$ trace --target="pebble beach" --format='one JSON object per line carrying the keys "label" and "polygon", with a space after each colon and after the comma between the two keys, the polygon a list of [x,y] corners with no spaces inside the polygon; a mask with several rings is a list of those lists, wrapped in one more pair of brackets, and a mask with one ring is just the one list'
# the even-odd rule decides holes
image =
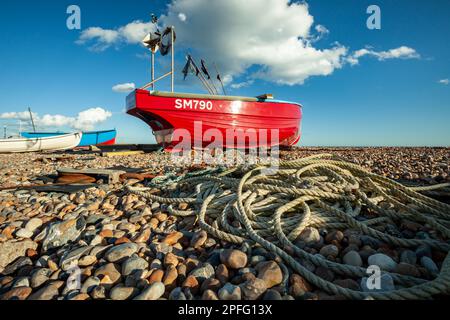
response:
{"label": "pebble beach", "polygon": [[[286,264],[282,257],[251,241],[241,244],[231,243],[216,237],[200,227],[196,216],[173,215],[168,205],[123,191],[127,186],[146,187],[152,177],[169,174],[182,175],[198,169],[189,167],[177,167],[171,163],[169,154],[160,152],[104,158],[95,152],[82,151],[54,154],[0,154],[0,300],[156,300],[160,299],[179,300],[343,300],[346,296],[332,293],[316,286]],[[385,272],[381,279],[383,291],[402,289],[394,281],[395,275],[414,278],[417,283],[434,280],[440,273],[447,253],[426,245],[408,248],[387,243],[349,227],[336,229],[321,226],[304,229],[293,242],[304,251],[340,265],[362,268],[377,264]],[[281,160],[293,160],[324,153],[332,154],[342,160],[358,165],[371,172],[408,186],[428,186],[450,183],[450,148],[297,148],[281,152]],[[81,189],[69,192],[63,188],[46,191],[40,188],[58,183],[57,168],[88,169],[111,169],[127,172],[116,181],[94,178],[75,184]],[[292,253],[296,260],[312,274],[340,287],[356,291],[367,292],[366,278],[356,274],[343,273],[334,268],[311,263]],[[446,237],[435,233],[430,226],[405,219],[394,220],[377,225],[376,229],[404,239],[428,239],[450,244]],[[450,204],[449,188],[423,194],[446,204]],[[190,210],[190,203],[177,203],[175,210]],[[153,195],[164,195],[163,191],[153,187],[151,191]],[[232,221],[232,228],[244,228],[238,221]],[[439,293],[434,296],[441,299],[444,295]]]}

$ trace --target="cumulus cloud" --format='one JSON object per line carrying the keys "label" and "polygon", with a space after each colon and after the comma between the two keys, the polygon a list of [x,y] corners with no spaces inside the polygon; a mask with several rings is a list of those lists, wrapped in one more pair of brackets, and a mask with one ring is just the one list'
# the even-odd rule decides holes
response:
{"label": "cumulus cloud", "polygon": [[444,85],[448,85],[450,83],[449,79],[442,79],[437,82]]}
{"label": "cumulus cloud", "polygon": [[136,88],[134,83],[124,83],[122,84],[118,84],[112,87],[112,90],[115,92],[121,93],[125,93],[133,91]]}
{"label": "cumulus cloud", "polygon": [[238,89],[250,86],[254,83],[254,80],[249,80],[247,81],[246,81],[238,83],[234,83],[229,86],[234,89]]}
{"label": "cumulus cloud", "polygon": [[348,62],[353,65],[358,63],[360,58],[366,56],[372,56],[376,58],[380,61],[391,59],[416,59],[420,58],[420,56],[415,49],[406,46],[402,46],[397,48],[386,51],[375,51],[369,48],[366,48],[355,51],[349,58],[348,56]]}
{"label": "cumulus cloud", "polygon": [[[70,117],[62,115],[54,115],[46,114],[41,117],[37,113],[33,113],[33,120],[38,127],[70,127],[79,130],[93,130],[95,125],[103,122],[112,116],[112,113],[99,107],[95,108],[91,108],[81,112],[75,117]],[[7,119],[30,120],[29,114],[28,110],[23,112],[9,112],[0,114],[0,119]]]}
{"label": "cumulus cloud", "polygon": [[187,18],[185,14],[183,13],[179,13],[178,16],[179,20],[183,22],[186,21]]}
{"label": "cumulus cloud", "polygon": [[[172,0],[168,6],[166,13],[159,18],[160,25],[174,25],[177,33],[177,46],[183,50],[191,50],[194,55],[216,63],[229,85],[235,79],[244,76],[248,79],[262,79],[284,85],[292,85],[303,84],[305,80],[313,76],[327,76],[348,64],[356,65],[363,56],[371,56],[381,61],[396,58],[419,58],[418,53],[413,49],[405,46],[385,51],[376,51],[366,48],[350,53],[346,46],[337,43],[318,49],[314,43],[331,32],[322,24],[314,24],[314,17],[310,14],[308,5],[304,2],[295,2],[288,0],[215,0]],[[126,26],[104,31],[110,31],[104,35],[97,29],[91,31],[85,30],[80,37],[79,43],[85,43],[89,40],[95,41],[93,47],[102,49],[122,43],[138,43],[145,34],[153,28],[152,24],[139,21],[134,21]]]}
{"label": "cumulus cloud", "polygon": [[145,23],[139,20],[136,20],[124,26],[114,29],[105,29],[98,27],[91,27],[83,31],[76,43],[81,45],[90,43],[90,49],[94,51],[103,51],[112,46],[116,46],[122,43],[131,44],[136,44],[141,42],[145,35],[154,30],[154,25],[150,22]]}

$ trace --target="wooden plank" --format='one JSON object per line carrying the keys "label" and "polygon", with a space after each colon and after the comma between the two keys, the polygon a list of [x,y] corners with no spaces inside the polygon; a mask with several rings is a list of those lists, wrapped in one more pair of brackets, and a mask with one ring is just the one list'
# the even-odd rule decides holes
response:
{"label": "wooden plank", "polygon": [[69,168],[58,168],[57,171],[59,175],[70,174],[80,174],[97,177],[103,179],[107,179],[105,180],[109,183],[116,183],[120,182],[120,175],[121,175],[127,172],[119,170],[97,169],[84,169],[80,170]]}

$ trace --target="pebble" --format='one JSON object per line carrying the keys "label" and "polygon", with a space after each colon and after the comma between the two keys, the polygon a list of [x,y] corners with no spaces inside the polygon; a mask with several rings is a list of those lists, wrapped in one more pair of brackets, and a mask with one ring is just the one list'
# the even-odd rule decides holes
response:
{"label": "pebble", "polygon": [[32,218],[26,223],[25,228],[27,230],[33,233],[40,227],[43,225],[43,221],[41,219],[37,218]]}
{"label": "pebble", "polygon": [[172,232],[165,237],[162,242],[169,245],[173,245],[177,243],[183,236],[184,235],[180,232]]}
{"label": "pebble", "polygon": [[190,242],[190,246],[196,249],[197,249],[203,246],[205,243],[207,239],[207,235],[206,231],[202,230],[199,232],[195,233]]}
{"label": "pebble", "polygon": [[432,275],[435,276],[439,273],[439,269],[435,263],[432,259],[426,256],[423,256],[420,261],[422,266]]}
{"label": "pebble", "polygon": [[55,281],[51,283],[40,289],[32,294],[28,297],[28,300],[52,300],[57,298],[59,294],[59,288],[64,285],[64,281]]}
{"label": "pebble", "polygon": [[110,298],[113,300],[127,300],[131,299],[136,296],[139,292],[140,291],[136,288],[131,287],[127,287],[120,285],[111,289],[110,294]]}
{"label": "pebble", "polygon": [[29,230],[24,228],[25,229],[21,229],[16,232],[16,237],[21,238],[26,238],[24,239],[32,238],[33,236],[33,232]]}
{"label": "pebble", "polygon": [[0,300],[26,300],[32,292],[32,288],[28,287],[17,287],[12,289],[0,296]]}
{"label": "pebble", "polygon": [[228,269],[224,264],[220,264],[216,269],[215,274],[216,278],[223,284],[227,283],[229,278],[229,273]]}
{"label": "pebble", "polygon": [[210,290],[206,290],[203,294],[202,296],[202,300],[219,300],[219,299],[217,295],[214,291]]}
{"label": "pebble", "polygon": [[27,250],[30,249],[37,250],[37,243],[30,240],[25,240],[18,242],[12,241],[8,241],[0,244],[0,273],[3,272],[4,268],[19,257],[25,256]]}
{"label": "pebble", "polygon": [[382,270],[390,272],[394,270],[396,268],[397,264],[392,258],[384,254],[379,253],[377,254],[371,255],[368,259],[368,264],[377,266]]}
{"label": "pebble", "polygon": [[215,271],[213,266],[212,265],[208,263],[204,263],[201,267],[195,269],[190,272],[189,275],[192,276],[196,277],[198,280],[203,281],[212,277],[215,275]]}
{"label": "pebble", "polygon": [[416,277],[420,277],[421,273],[420,272],[415,265],[413,265],[406,263],[402,262],[398,264],[394,270],[394,273],[398,273],[398,274]]}
{"label": "pebble", "polygon": [[268,289],[266,284],[264,280],[257,278],[256,278],[252,280],[249,280],[240,285],[241,290],[243,299],[246,300],[256,300],[260,298],[266,291]]}
{"label": "pebble", "polygon": [[326,258],[330,257],[335,258],[338,256],[339,252],[339,250],[337,246],[333,245],[327,245],[321,248],[323,249],[320,250],[320,254]]}
{"label": "pebble", "polygon": [[147,269],[149,265],[147,261],[144,259],[136,255],[133,255],[123,262],[122,267],[122,275],[127,276],[137,271],[142,271]]}
{"label": "pebble", "polygon": [[[111,287],[119,282],[121,278],[121,274],[120,272],[114,263],[109,263],[107,264],[102,266],[97,269],[94,274],[97,277],[103,277],[101,284],[108,287]],[[104,281],[102,281],[106,278],[108,278]]]}
{"label": "pebble", "polygon": [[221,252],[220,257],[221,262],[224,264],[229,268],[233,269],[237,269],[245,267],[247,264],[247,255],[243,252],[239,250],[232,250],[228,249]]}
{"label": "pebble", "polygon": [[165,291],[165,287],[163,283],[161,282],[156,282],[152,284],[149,287],[141,292],[139,295],[134,298],[134,300],[157,300],[161,297],[162,297]]}
{"label": "pebble", "polygon": [[364,264],[363,263],[362,259],[359,253],[355,251],[349,251],[343,258],[343,262],[348,265],[359,267],[360,267]]}
{"label": "pebble", "polygon": [[271,288],[278,285],[282,282],[283,278],[283,274],[282,271],[277,263],[273,261],[269,261],[267,262],[262,262],[258,264],[255,268],[258,273],[258,278],[262,279],[266,284],[266,288]]}
{"label": "pebble", "polygon": [[412,265],[415,265],[417,262],[417,257],[415,252],[411,250],[405,250],[401,253],[400,258],[400,262],[405,263]]}
{"label": "pebble", "polygon": [[311,227],[306,227],[300,234],[296,241],[302,241],[306,243],[307,244],[311,244],[315,243],[320,242],[321,238],[319,231],[315,228]]}
{"label": "pebble", "polygon": [[40,269],[35,269],[31,275],[30,282],[30,284],[32,288],[37,288],[39,287],[48,281],[51,274],[52,274],[52,270],[45,268],[38,268]]}
{"label": "pebble", "polygon": [[228,301],[235,300],[241,300],[241,288],[238,286],[234,285],[230,283],[226,283],[218,292],[218,296],[220,300],[224,300]]}
{"label": "pebble", "polygon": [[264,295],[263,300],[268,301],[276,301],[283,300],[282,296],[281,295],[278,291],[271,289],[269,291],[268,289]]}
{"label": "pebble", "polygon": [[[54,223],[50,225],[43,231],[44,239],[42,243],[42,248],[46,251],[51,249],[58,248],[68,243],[76,240],[84,229],[86,225],[86,220],[82,217],[77,219],[72,219],[61,222]],[[41,238],[40,237],[41,234],[36,237]]]}
{"label": "pebble", "polygon": [[182,301],[187,300],[186,295],[183,293],[182,288],[178,287],[177,287],[170,292],[169,296],[169,300]]}
{"label": "pebble", "polygon": [[120,262],[128,258],[129,257],[138,250],[138,246],[136,244],[132,243],[124,243],[117,246],[115,246],[109,249],[105,254],[105,259],[109,261],[110,262]]}

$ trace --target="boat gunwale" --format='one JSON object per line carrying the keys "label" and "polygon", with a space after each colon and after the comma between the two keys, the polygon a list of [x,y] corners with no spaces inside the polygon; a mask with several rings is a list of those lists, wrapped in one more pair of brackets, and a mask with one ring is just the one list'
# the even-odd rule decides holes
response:
{"label": "boat gunwale", "polygon": [[255,97],[235,96],[213,95],[204,94],[186,93],[177,92],[175,93],[164,91],[160,91],[156,90],[154,91],[150,91],[141,89],[137,89],[131,94],[139,94],[145,93],[152,96],[170,98],[185,98],[190,99],[213,100],[235,101],[252,102],[277,103],[289,104],[299,106],[301,109],[304,106],[299,103],[294,102],[272,99],[263,99]]}
{"label": "boat gunwale", "polygon": [[82,132],[77,132],[68,134],[61,135],[44,137],[28,138],[21,137],[23,138],[4,139],[0,139],[1,144],[2,143],[7,142],[20,142],[40,140],[46,140],[59,139],[68,137],[72,136],[81,135],[82,137]]}

